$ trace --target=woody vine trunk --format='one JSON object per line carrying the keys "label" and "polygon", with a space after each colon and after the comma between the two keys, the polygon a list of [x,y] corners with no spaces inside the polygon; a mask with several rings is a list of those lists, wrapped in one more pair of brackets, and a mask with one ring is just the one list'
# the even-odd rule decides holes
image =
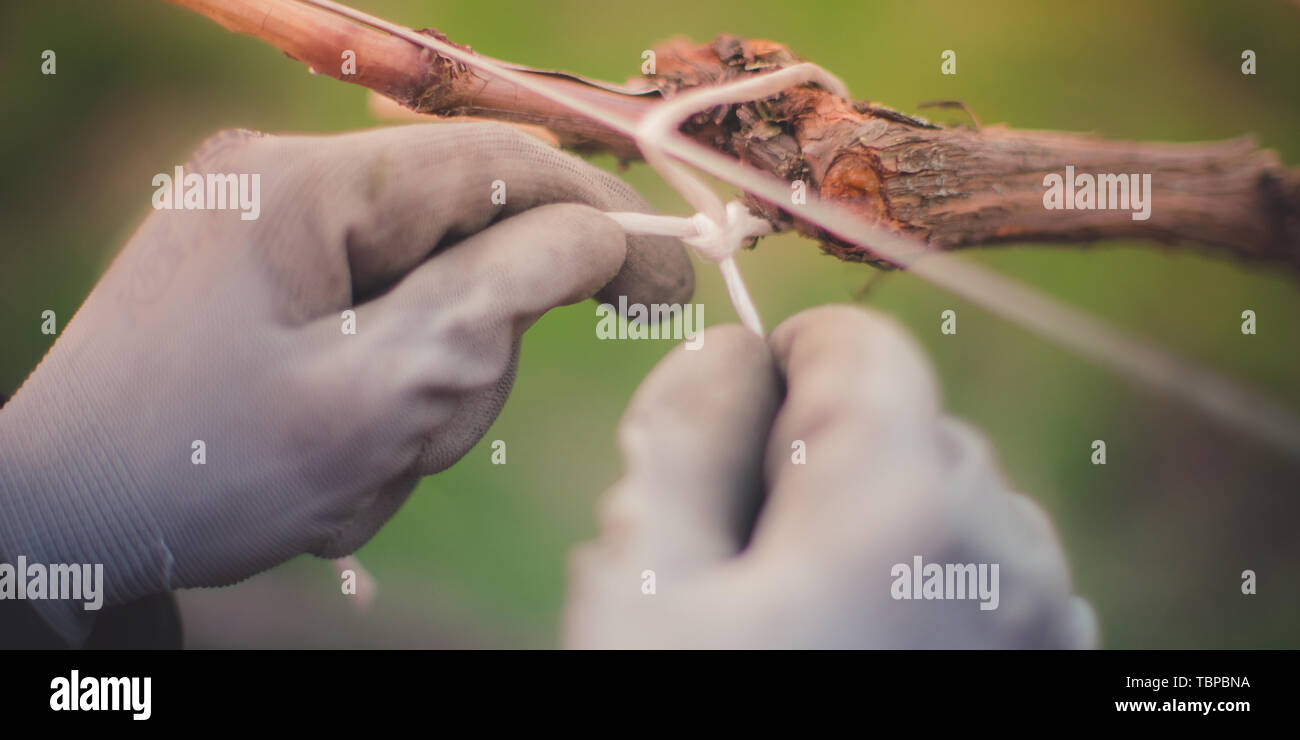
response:
{"label": "woody vine trunk", "polygon": [[[1274,152],[1260,149],[1247,137],[1209,144],[1118,141],[1077,133],[1014,130],[1003,126],[944,128],[869,102],[849,102],[815,86],[800,86],[766,100],[701,112],[681,127],[684,134],[758,168],[804,184],[816,194],[888,228],[914,236],[939,249],[1016,242],[1082,242],[1111,238],[1142,238],[1173,245],[1196,245],[1247,259],[1281,263],[1300,270],[1300,170],[1284,167]],[[607,151],[626,161],[640,157],[632,140],[536,94],[478,72],[405,41],[296,0],[168,0],[198,12],[232,30],[264,40],[320,73],[368,87],[417,112],[445,116],[469,115],[546,126],[567,147],[581,151]],[[791,65],[801,60],[779,43],[722,36],[703,46],[676,39],[656,49],[657,74],[624,89],[561,73],[511,66],[580,97],[589,104],[635,120],[657,102],[692,87],[714,84]],[[1044,198],[1050,174],[1063,178],[1069,165],[1077,175],[1150,175],[1149,218],[1134,219],[1135,208],[1047,209]],[[845,243],[790,214],[795,210],[749,196],[750,205],[775,223],[820,241],[824,250],[844,260],[879,262],[868,249]],[[356,74],[344,74],[339,61],[345,48],[356,52]]]}

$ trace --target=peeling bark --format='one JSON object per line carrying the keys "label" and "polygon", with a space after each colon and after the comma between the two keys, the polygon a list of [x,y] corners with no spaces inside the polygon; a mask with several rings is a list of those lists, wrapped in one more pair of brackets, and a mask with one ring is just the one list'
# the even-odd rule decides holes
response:
{"label": "peeling bark", "polygon": [[[1075,242],[1124,237],[1225,248],[1242,257],[1280,261],[1300,269],[1300,172],[1283,167],[1274,152],[1258,149],[1248,137],[1221,142],[1180,144],[1107,140],[1087,134],[1014,130],[1004,127],[944,128],[868,102],[849,103],[819,88],[801,86],[773,99],[699,114],[682,129],[700,141],[789,180],[802,179],[823,198],[838,203],[875,222],[919,238],[938,248],[1029,241]],[[667,95],[701,84],[714,84],[800,61],[781,45],[721,36],[710,45],[693,46],[679,40],[657,50],[660,85]],[[1062,173],[1068,164],[1080,173],[1151,174],[1153,204],[1149,220],[1133,220],[1130,210],[1046,210],[1043,200],[1045,175]],[[842,259],[872,261],[871,255],[860,247],[838,241],[795,218],[799,232],[821,240],[825,250]],[[756,198],[749,203],[772,219],[789,218]]]}

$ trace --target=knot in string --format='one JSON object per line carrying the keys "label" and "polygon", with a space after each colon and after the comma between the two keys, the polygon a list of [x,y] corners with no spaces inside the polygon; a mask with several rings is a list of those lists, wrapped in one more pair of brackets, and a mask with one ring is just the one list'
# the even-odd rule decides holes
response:
{"label": "knot in string", "polygon": [[743,325],[760,336],[764,335],[761,319],[749,296],[733,257],[746,240],[772,231],[772,225],[764,219],[754,216],[741,202],[733,201],[722,207],[715,209],[724,216],[722,224],[703,212],[689,217],[680,217],[632,212],[609,212],[605,214],[616,222],[629,234],[646,234],[677,237],[690,246],[703,258],[718,265],[730,298]]}
{"label": "knot in string", "polygon": [[738,201],[730,201],[725,208],[726,222],[720,225],[705,213],[697,213],[690,219],[698,235],[684,237],[683,241],[694,249],[703,258],[712,262],[719,263],[735,254],[748,239],[772,232],[772,228],[767,220],[753,216],[747,207]]}

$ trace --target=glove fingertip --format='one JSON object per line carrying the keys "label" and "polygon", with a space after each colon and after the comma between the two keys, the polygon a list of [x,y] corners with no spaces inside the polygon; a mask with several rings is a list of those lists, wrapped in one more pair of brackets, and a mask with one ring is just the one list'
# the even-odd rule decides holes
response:
{"label": "glove fingertip", "polygon": [[673,238],[630,234],[627,239],[627,256],[620,270],[610,282],[596,294],[599,300],[617,305],[619,297],[624,297],[628,304],[683,304],[691,299],[694,291],[694,271],[682,243]]}

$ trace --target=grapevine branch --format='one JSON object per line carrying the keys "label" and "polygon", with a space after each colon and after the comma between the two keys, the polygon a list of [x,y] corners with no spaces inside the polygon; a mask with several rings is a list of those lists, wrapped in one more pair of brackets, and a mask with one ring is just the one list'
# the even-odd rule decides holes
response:
{"label": "grapevine branch", "polygon": [[[1274,151],[1258,149],[1250,137],[1210,143],[1167,143],[1106,140],[1089,134],[1014,130],[1003,126],[944,128],[869,102],[850,103],[819,87],[799,86],[764,101],[720,108],[694,117],[681,130],[693,139],[791,181],[802,180],[815,194],[883,226],[940,248],[1030,241],[1081,242],[1105,238],[1145,238],[1169,244],[1191,243],[1300,269],[1300,169],[1283,167]],[[266,41],[318,73],[365,86],[417,112],[443,116],[472,116],[545,126],[569,149],[610,152],[625,162],[641,156],[633,140],[518,85],[485,75],[407,41],[295,0],[168,0],[207,16],[229,29]],[[796,64],[801,60],[780,44],[722,36],[703,46],[676,39],[656,49],[656,74],[625,88],[562,73],[510,65],[597,107],[636,120],[660,101],[694,87],[719,83]],[[1149,220],[1134,220],[1129,210],[1048,210],[1043,207],[1044,176],[1061,173],[1067,164],[1080,173],[1151,173],[1152,207]],[[871,250],[843,241],[752,196],[747,203],[779,226],[792,226],[842,260],[878,262]],[[341,62],[344,49],[356,52],[356,74],[344,74]]]}
{"label": "grapevine branch", "polygon": [[[1300,455],[1300,423],[1268,399],[986,268],[938,253],[965,241],[942,241],[939,227],[919,239],[914,225],[900,222],[887,186],[889,165],[869,160],[904,138],[886,142],[878,132],[856,128],[846,141],[842,125],[855,119],[877,129],[895,122],[917,130],[945,130],[871,103],[850,103],[841,82],[814,64],[793,65],[794,57],[778,45],[721,37],[709,48],[675,42],[664,48],[672,74],[659,73],[653,87],[620,88],[567,74],[508,65],[452,43],[433,31],[418,32],[331,0],[170,0],[212,17],[230,28],[273,41],[288,54],[342,80],[353,76],[348,61],[360,62],[359,50],[377,55],[359,81],[416,110],[484,114],[547,126],[575,148],[605,148],[628,159],[639,149],[654,162],[665,155],[742,188],[753,205],[777,226],[793,225],[822,239],[828,250],[846,259],[891,261],[934,285],[1042,336],[1116,373],[1180,398],[1206,413],[1296,455]],[[804,204],[790,199],[798,219],[783,210],[795,175],[816,178]],[[1163,166],[1162,152],[1178,145],[1113,144],[1141,152],[1150,164]],[[1267,153],[1269,173],[1261,179],[1285,179],[1287,198],[1294,189],[1293,177]],[[923,167],[895,166],[896,173],[944,169],[942,156]],[[679,132],[662,127],[688,111],[697,111]],[[998,229],[990,241],[1009,241],[1028,230]],[[1244,255],[1294,261],[1268,250],[1235,250]],[[1007,174],[1020,174],[1042,155],[1028,148],[1025,163]],[[995,146],[977,152],[996,162],[1007,156]],[[791,158],[758,159],[756,155],[784,149]],[[1283,227],[1294,229],[1290,204],[1284,203]],[[867,198],[841,197],[837,183]],[[867,162],[859,169],[840,161],[855,156]],[[959,190],[941,197],[970,197],[976,194]],[[1001,195],[1005,185],[995,181],[989,187]]]}

